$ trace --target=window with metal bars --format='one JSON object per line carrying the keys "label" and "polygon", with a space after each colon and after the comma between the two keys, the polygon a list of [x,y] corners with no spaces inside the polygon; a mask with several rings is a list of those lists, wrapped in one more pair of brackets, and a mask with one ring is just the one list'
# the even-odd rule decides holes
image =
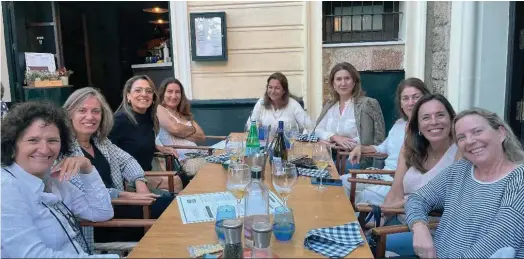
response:
{"label": "window with metal bars", "polygon": [[399,40],[399,35],[400,23],[403,14],[400,9],[400,1],[323,1],[323,43],[327,44],[334,43],[374,42],[377,41],[395,41]]}

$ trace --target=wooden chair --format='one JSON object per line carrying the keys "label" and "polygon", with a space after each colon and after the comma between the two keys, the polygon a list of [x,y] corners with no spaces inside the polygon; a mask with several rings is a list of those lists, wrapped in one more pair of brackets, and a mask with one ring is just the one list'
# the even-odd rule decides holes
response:
{"label": "wooden chair", "polygon": [[[102,227],[119,227],[144,228],[144,233],[148,231],[157,219],[151,219],[151,205],[155,202],[150,200],[140,200],[120,198],[116,198],[111,201],[113,206],[121,205],[128,206],[142,206],[143,215],[143,219],[113,219],[102,222],[89,222],[85,221],[80,223],[81,226]],[[94,251],[119,251],[121,255],[129,252],[136,246],[137,242],[109,242],[105,243],[94,243]],[[147,171],[144,175],[150,179],[159,178],[161,183],[164,183],[164,179],[167,178],[167,186],[161,184],[159,188],[168,190],[169,192],[174,193],[174,178],[177,174],[177,172],[169,171]]]}
{"label": "wooden chair", "polygon": [[[334,149],[336,150],[336,154],[335,165],[339,173],[339,175],[341,175],[345,174],[345,170],[347,163],[347,161],[349,157],[350,151],[338,145],[336,145]],[[386,154],[374,152],[372,153],[363,153],[361,154],[361,158],[368,157],[366,158],[383,159],[387,158],[387,154]]]}

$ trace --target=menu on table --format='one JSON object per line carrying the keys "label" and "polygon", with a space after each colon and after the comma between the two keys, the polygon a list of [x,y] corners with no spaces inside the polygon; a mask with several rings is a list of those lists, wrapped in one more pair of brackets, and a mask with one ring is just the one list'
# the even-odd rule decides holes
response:
{"label": "menu on table", "polygon": [[[237,209],[237,199],[229,192],[217,192],[213,193],[208,193],[189,195],[180,195],[176,197],[183,224],[187,224],[204,222],[215,221],[216,212],[218,207],[222,205],[230,205]],[[277,195],[271,191],[269,191],[269,197],[270,213],[273,213],[276,208],[284,204],[282,200]],[[244,199],[242,199],[240,205],[240,216],[244,216]]]}

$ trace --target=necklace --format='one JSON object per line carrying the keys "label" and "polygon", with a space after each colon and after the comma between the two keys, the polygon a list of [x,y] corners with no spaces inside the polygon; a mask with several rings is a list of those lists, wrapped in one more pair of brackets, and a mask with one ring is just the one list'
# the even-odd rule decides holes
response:
{"label": "necklace", "polygon": [[85,149],[89,149],[93,146],[89,143],[89,145],[86,145],[88,146],[82,144],[82,143],[79,142],[80,146],[84,148]]}

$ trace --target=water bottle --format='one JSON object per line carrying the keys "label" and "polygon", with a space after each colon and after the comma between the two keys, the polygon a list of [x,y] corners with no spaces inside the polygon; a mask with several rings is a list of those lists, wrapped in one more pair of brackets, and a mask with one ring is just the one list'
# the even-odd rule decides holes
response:
{"label": "water bottle", "polygon": [[253,247],[253,224],[262,222],[265,223],[270,224],[269,205],[269,190],[261,180],[262,174],[262,168],[259,166],[253,166],[251,169],[251,175],[252,179],[245,189],[245,202],[244,231],[245,245],[248,247]]}
{"label": "water bottle", "polygon": [[260,147],[259,136],[255,120],[251,120],[251,124],[247,138],[246,145],[246,156],[249,157],[260,152]]}

